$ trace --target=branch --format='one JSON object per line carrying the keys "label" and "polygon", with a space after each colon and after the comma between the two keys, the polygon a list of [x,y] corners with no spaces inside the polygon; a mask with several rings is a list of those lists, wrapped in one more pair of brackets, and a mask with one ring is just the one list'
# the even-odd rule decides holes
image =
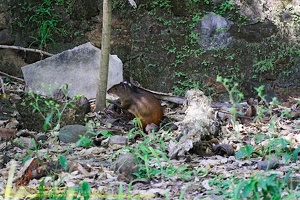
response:
{"label": "branch", "polygon": [[1,74],[10,78],[18,80],[18,81],[25,82],[23,79],[13,76],[10,75],[6,73],[0,71],[0,75]]}
{"label": "branch", "polygon": [[18,46],[1,45],[0,45],[0,48],[11,49],[15,49],[19,50],[28,51],[34,52],[42,54],[49,56],[51,56],[55,55],[41,50],[29,48],[26,48]]}

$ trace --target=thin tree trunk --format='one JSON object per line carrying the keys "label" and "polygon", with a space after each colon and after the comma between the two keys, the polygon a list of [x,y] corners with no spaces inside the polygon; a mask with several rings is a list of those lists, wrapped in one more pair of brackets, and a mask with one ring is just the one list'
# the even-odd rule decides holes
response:
{"label": "thin tree trunk", "polygon": [[102,33],[101,52],[100,71],[99,76],[99,80],[97,93],[96,98],[96,106],[95,111],[98,111],[103,110],[104,106],[105,108],[106,98],[107,85],[108,75],[109,62],[110,50],[111,26],[112,3],[111,0],[103,0],[103,26]]}

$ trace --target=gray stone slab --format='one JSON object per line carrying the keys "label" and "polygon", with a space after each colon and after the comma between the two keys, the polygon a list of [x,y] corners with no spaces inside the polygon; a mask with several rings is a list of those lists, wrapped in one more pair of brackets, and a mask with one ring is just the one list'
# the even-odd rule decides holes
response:
{"label": "gray stone slab", "polygon": [[[96,97],[97,87],[99,76],[100,54],[100,50],[89,43],[87,43],[53,56],[41,61],[22,67],[22,70],[26,84],[25,90],[28,91],[31,89],[36,93],[45,95],[52,96],[54,90],[67,83],[69,87],[69,96],[71,97],[75,95],[82,94],[86,96],[89,99]],[[108,83],[108,88],[115,84],[120,83],[123,79],[123,66],[121,60],[115,55],[110,55]]]}

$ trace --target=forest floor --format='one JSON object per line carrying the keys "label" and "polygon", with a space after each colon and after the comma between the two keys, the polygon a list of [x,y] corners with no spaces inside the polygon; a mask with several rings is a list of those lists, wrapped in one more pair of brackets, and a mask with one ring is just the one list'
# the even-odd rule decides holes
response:
{"label": "forest floor", "polygon": [[[3,82],[1,98],[2,103],[9,101],[13,111],[2,105],[1,109],[2,113],[0,133],[1,144],[0,165],[0,197],[14,197],[22,199],[64,199],[72,197],[76,199],[247,199],[300,199],[300,193],[298,185],[300,181],[299,159],[298,157],[300,137],[300,100],[292,97],[283,103],[268,102],[251,104],[237,103],[246,106],[238,115],[232,109],[216,108],[211,108],[213,119],[220,124],[219,129],[213,135],[208,137],[198,132],[201,137],[200,142],[190,136],[194,148],[198,143],[204,150],[200,152],[191,147],[186,150],[181,149],[184,154],[172,156],[172,144],[180,148],[182,138],[190,133],[183,132],[181,121],[185,118],[186,113],[182,105],[174,107],[167,102],[163,102],[165,115],[174,120],[179,129],[173,130],[160,128],[158,131],[133,139],[129,135],[142,132],[136,128],[127,129],[121,125],[115,126],[114,119],[104,124],[102,120],[107,114],[90,112],[86,114],[86,126],[92,127],[93,132],[99,135],[94,137],[81,137],[80,142],[72,143],[65,143],[58,140],[60,134],[59,130],[35,131],[21,128],[19,120],[20,113],[14,108],[15,100],[23,99],[24,84],[11,80]],[[222,145],[215,149],[214,145]],[[249,108],[253,109],[249,115]],[[36,116],[36,111],[31,113]]]}

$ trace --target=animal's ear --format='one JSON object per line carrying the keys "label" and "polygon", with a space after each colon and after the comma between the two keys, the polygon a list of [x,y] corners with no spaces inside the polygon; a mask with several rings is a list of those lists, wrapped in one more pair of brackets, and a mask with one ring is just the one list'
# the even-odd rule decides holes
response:
{"label": "animal's ear", "polygon": [[131,84],[129,82],[125,81],[121,82],[121,83],[124,88],[129,88],[127,87],[131,88]]}
{"label": "animal's ear", "polygon": [[124,88],[128,83],[125,81],[124,81],[120,83]]}

